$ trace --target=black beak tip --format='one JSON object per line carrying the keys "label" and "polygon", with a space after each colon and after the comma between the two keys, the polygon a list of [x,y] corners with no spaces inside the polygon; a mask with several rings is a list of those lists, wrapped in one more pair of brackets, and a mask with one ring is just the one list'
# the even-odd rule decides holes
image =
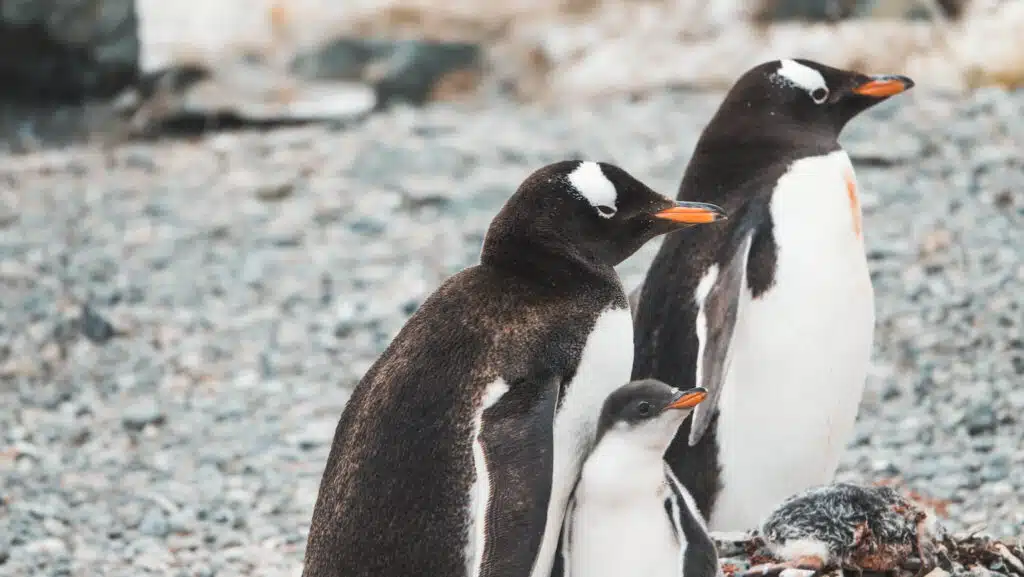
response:
{"label": "black beak tip", "polygon": [[909,90],[915,86],[915,82],[910,78],[906,76],[899,75],[892,77],[897,80],[903,83],[905,90]]}

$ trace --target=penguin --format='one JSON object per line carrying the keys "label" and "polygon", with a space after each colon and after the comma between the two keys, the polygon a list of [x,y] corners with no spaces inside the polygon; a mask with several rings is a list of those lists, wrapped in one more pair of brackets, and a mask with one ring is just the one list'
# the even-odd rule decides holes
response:
{"label": "penguin", "polygon": [[632,326],[625,293],[614,267],[658,235],[725,217],[715,205],[672,200],[650,189],[618,166],[575,159],[544,166],[527,177],[493,219],[485,235],[479,263],[449,278],[418,308],[357,385],[339,419],[313,510],[303,572],[306,577],[393,577],[417,575],[436,577],[501,577],[548,576],[555,556],[564,510],[584,457],[594,439],[601,402],[628,378],[632,360]]}
{"label": "penguin", "polygon": [[785,574],[794,576],[809,575],[836,569],[885,573],[895,571],[911,564],[917,565],[918,574],[925,574],[938,565],[937,556],[943,552],[941,542],[948,534],[935,515],[890,487],[839,483],[809,489],[786,500],[765,519],[758,531],[767,549],[780,562],[754,566],[745,573],[749,576]]}
{"label": "penguin", "polygon": [[667,466],[663,456],[682,420],[708,393],[703,387],[681,391],[659,381],[651,379],[631,382],[614,391],[604,403],[598,422],[596,445],[586,460],[566,513],[561,540],[560,556],[562,577],[619,577],[625,575],[642,575],[649,577],[713,577],[719,573],[716,549],[690,495]]}
{"label": "penguin", "polygon": [[704,386],[709,399],[696,408],[666,452],[666,459],[693,496],[713,532],[746,531],[756,526],[781,500],[804,489],[831,481],[852,431],[860,402],[873,343],[874,297],[862,236],[862,217],[853,165],[837,139],[845,125],[861,112],[915,85],[905,76],[870,76],[802,59],[783,59],[760,64],[739,77],[701,134],[678,191],[677,199],[717,203],[730,213],[730,221],[666,237],[639,287],[631,295],[635,320],[635,352],[632,379],[657,378],[678,387]]}

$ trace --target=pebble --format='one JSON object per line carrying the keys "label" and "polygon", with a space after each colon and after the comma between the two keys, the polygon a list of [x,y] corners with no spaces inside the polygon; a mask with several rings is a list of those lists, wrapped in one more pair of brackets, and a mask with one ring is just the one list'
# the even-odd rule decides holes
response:
{"label": "pebble", "polygon": [[49,538],[35,541],[29,543],[23,547],[23,552],[29,555],[56,558],[67,554],[67,548],[64,542],[58,538]]}
{"label": "pebble", "polygon": [[[46,151],[9,163],[6,185],[18,199],[18,218],[0,227],[0,298],[17,306],[0,306],[0,442],[16,451],[10,461],[0,456],[6,508],[0,511],[0,574],[139,576],[144,564],[158,574],[222,575],[294,576],[302,561],[312,509],[339,415],[354,385],[440,280],[475,262],[487,224],[522,179],[541,164],[577,155],[617,162],[658,190],[675,190],[695,139],[721,95],[675,91],[547,109],[497,102],[487,106],[396,107],[343,130],[321,126],[239,131],[179,140],[128,143],[105,150],[71,147],[37,171]],[[1024,453],[1020,430],[1021,307],[1016,296],[1024,280],[1024,228],[1015,209],[995,202],[982,178],[999,178],[1017,165],[995,150],[974,156],[984,146],[1024,149],[1024,142],[994,141],[988,127],[995,111],[1024,106],[1024,93],[988,92],[966,122],[957,120],[972,103],[921,94],[895,100],[885,115],[853,120],[847,145],[866,192],[864,234],[877,301],[873,365],[852,443],[841,459],[840,478],[860,483],[899,479],[924,495],[952,501],[945,523],[954,531],[982,519],[996,532],[1020,526],[1024,495],[1019,474]],[[71,297],[118,331],[94,330],[101,347],[70,320],[89,316],[64,304]],[[617,268],[631,290],[658,248],[655,242]],[[276,187],[288,180],[295,188],[277,200],[260,198],[259,186]],[[894,149],[878,148],[894,131],[907,133]]]}
{"label": "pebble", "polygon": [[112,324],[99,314],[90,305],[85,305],[82,309],[80,324],[82,334],[91,341],[96,344],[104,344],[115,336],[115,330]]}
{"label": "pebble", "polygon": [[128,429],[134,431],[140,431],[149,424],[161,424],[164,420],[165,416],[155,399],[149,398],[143,398],[136,400],[124,409],[122,420],[123,425]]}
{"label": "pebble", "polygon": [[148,510],[139,524],[138,529],[143,534],[159,538],[165,537],[170,532],[170,527],[168,520],[161,508],[153,507]]}
{"label": "pebble", "polygon": [[337,423],[337,419],[329,419],[308,423],[293,437],[293,441],[301,448],[307,450],[323,445],[329,446],[333,440]]}
{"label": "pebble", "polygon": [[257,186],[254,192],[256,197],[264,201],[277,201],[282,200],[290,196],[295,191],[295,182],[290,181],[282,181],[265,183]]}

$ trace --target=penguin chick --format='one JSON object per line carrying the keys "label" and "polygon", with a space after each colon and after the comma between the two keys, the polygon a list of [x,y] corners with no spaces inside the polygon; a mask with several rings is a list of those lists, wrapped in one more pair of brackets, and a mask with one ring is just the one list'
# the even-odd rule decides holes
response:
{"label": "penguin chick", "polygon": [[834,568],[881,572],[896,570],[908,560],[916,557],[921,563],[920,575],[936,566],[936,549],[945,532],[935,516],[890,487],[868,486],[841,483],[809,489],[784,501],[762,523],[760,533],[767,547],[781,562],[752,567],[746,575],[782,574],[786,576],[807,573],[811,574]]}
{"label": "penguin chick", "polygon": [[626,575],[641,575],[648,577],[712,577],[718,573],[717,553],[693,499],[664,462],[663,455],[680,423],[708,393],[703,387],[680,391],[660,381],[651,379],[632,382],[614,391],[604,403],[599,420],[596,445],[586,461],[567,513],[562,538],[561,560],[565,577],[618,577]]}

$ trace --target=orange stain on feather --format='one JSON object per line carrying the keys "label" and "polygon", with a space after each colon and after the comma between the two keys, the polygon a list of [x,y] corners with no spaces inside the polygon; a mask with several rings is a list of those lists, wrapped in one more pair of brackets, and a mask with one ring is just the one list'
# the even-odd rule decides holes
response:
{"label": "orange stain on feather", "polygon": [[861,218],[861,214],[856,184],[852,173],[848,172],[845,175],[847,192],[850,205],[851,214],[853,222],[853,229],[858,238],[862,237]]}

